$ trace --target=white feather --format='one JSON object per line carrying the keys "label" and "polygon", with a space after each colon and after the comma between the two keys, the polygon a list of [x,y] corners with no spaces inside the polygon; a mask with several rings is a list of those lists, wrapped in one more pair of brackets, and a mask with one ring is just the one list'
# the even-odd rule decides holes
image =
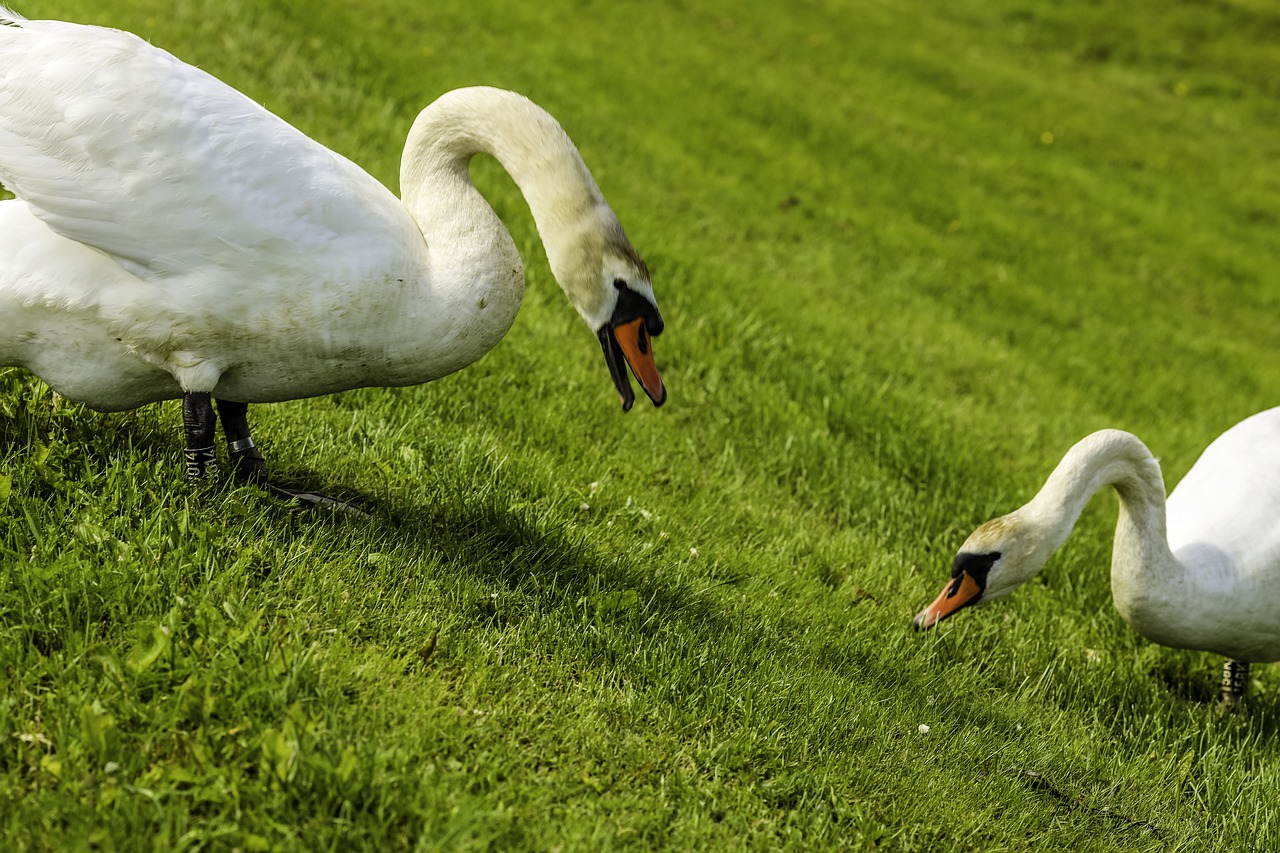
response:
{"label": "white feather", "polygon": [[452,91],[420,116],[405,152],[404,204],[368,174],[213,77],[126,32],[54,21],[28,21],[6,10],[0,25],[0,180],[18,199],[0,203],[0,363],[28,367],[61,393],[98,409],[117,410],[200,390],[243,403],[282,400],[365,386],[426,382],[470,364],[497,343],[512,323],[523,293],[523,271],[512,239],[468,179],[467,161],[480,150],[496,155],[526,194],[564,292],[595,329],[607,319],[617,298],[610,284],[621,263],[638,293],[653,295],[642,268],[569,139],[547,113],[514,93],[482,88]]}

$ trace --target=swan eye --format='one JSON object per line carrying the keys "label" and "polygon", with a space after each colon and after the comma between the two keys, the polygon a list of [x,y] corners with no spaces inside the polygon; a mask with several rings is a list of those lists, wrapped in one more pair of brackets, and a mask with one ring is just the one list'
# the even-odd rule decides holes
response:
{"label": "swan eye", "polygon": [[961,552],[956,557],[953,563],[952,578],[959,577],[961,573],[967,573],[978,583],[980,587],[985,588],[987,577],[992,567],[1001,557],[1001,552],[992,552],[984,554],[977,554]]}
{"label": "swan eye", "polygon": [[614,312],[610,321],[612,325],[617,326],[638,318],[644,318],[647,335],[656,336],[663,332],[664,324],[662,318],[653,302],[631,289],[624,279],[616,278],[613,283],[619,294]]}

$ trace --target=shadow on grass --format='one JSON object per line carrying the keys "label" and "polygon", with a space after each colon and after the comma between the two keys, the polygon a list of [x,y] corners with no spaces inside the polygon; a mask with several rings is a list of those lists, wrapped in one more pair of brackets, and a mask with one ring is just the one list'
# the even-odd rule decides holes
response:
{"label": "shadow on grass", "polygon": [[[143,460],[152,460],[170,466],[175,475],[184,470],[184,443],[181,411],[176,401],[154,404],[123,412],[101,413],[54,395],[34,377],[10,374],[0,376],[0,455],[21,454],[24,450],[45,447],[59,447],[59,456],[71,462],[80,456],[90,471],[102,471],[115,462],[127,448]],[[331,487],[325,474],[314,470],[292,468],[283,477],[271,479],[274,485],[298,491],[320,492],[367,511],[378,511],[380,502],[374,495],[351,488]],[[220,446],[220,466],[227,463],[225,446]],[[293,506],[287,499],[281,498],[282,505]]]}
{"label": "shadow on grass", "polygon": [[[564,523],[536,521],[502,503],[500,490],[484,496],[466,495],[406,502],[404,498],[352,488],[336,481],[330,472],[275,463],[269,454],[267,462],[273,485],[325,494],[372,516],[369,520],[356,514],[320,509],[302,510],[286,499],[269,498],[283,515],[306,511],[336,528],[350,524],[368,525],[372,535],[386,546],[417,555],[429,554],[448,571],[465,574],[517,591],[552,608],[585,607],[602,616],[623,618],[643,610],[643,616],[667,619],[679,614],[683,624],[698,626],[699,637],[718,637],[742,630],[741,620],[730,619],[712,599],[673,577],[662,578],[643,568],[641,560],[630,555],[607,556]],[[31,376],[0,376],[0,399],[7,400],[9,411],[0,411],[0,453],[22,452],[23,446],[64,445],[64,461],[80,455],[89,470],[104,470],[128,448],[140,458],[172,463],[175,479],[181,475],[183,440],[181,417],[176,401],[121,413],[101,414],[56,397]],[[502,615],[479,606],[477,618],[502,619]]]}
{"label": "shadow on grass", "polygon": [[[520,594],[526,605],[541,605],[552,611],[575,610],[579,616],[585,615],[639,628],[653,618],[666,623],[675,620],[704,640],[742,631],[741,620],[732,619],[715,600],[695,588],[694,584],[664,573],[645,570],[640,561],[626,554],[611,556],[602,553],[566,522],[540,522],[489,499],[469,499],[446,505],[405,505],[371,499],[369,506],[377,507],[372,524],[376,538],[411,555],[429,555],[444,571],[470,577]],[[486,599],[475,602],[471,615],[477,623],[505,624],[523,618],[520,611],[501,607]]]}
{"label": "shadow on grass", "polygon": [[[690,579],[647,570],[635,551],[610,557],[565,523],[539,521],[502,503],[500,490],[484,496],[460,495],[433,503],[425,497],[413,502],[345,487],[317,469],[285,467],[278,484],[328,494],[374,516],[367,521],[340,513],[316,513],[334,526],[365,524],[381,546],[417,555],[429,554],[444,570],[502,586],[551,611],[570,611],[611,622],[642,637],[657,625],[676,621],[695,639],[713,649],[728,637],[740,644],[770,646],[777,635],[803,636],[813,627],[794,616],[772,621],[767,632],[757,619],[708,593],[710,581],[703,575]],[[163,404],[106,416],[66,402],[49,404],[49,392],[36,382],[0,374],[0,397],[9,405],[0,414],[0,453],[10,453],[23,445],[64,443],[71,454],[84,454],[89,468],[101,470],[127,446],[143,457],[173,461],[176,476],[181,465],[182,431],[177,404]],[[920,689],[920,673],[902,668],[893,656],[843,643],[803,643],[804,664],[847,681],[872,681],[884,695],[915,695]],[[1098,693],[1093,706],[1115,704],[1115,712],[1102,717],[1122,737],[1137,716],[1171,712],[1170,705],[1187,703],[1209,709],[1217,705],[1217,686],[1211,673],[1190,668],[1182,658],[1160,658],[1161,663],[1147,674],[1165,690],[1166,702],[1154,697],[1146,707]],[[1234,713],[1243,725],[1231,727],[1233,741],[1280,734],[1275,694],[1255,695]],[[952,696],[953,714],[976,723],[991,721],[989,698]],[[507,623],[524,618],[522,611],[479,600],[470,615],[476,623]],[[1082,706],[1090,697],[1080,692],[1054,699],[1065,711]],[[725,651],[725,666],[738,667],[744,663]],[[287,501],[280,500],[279,513],[296,512]],[[863,607],[849,611],[860,618]]]}

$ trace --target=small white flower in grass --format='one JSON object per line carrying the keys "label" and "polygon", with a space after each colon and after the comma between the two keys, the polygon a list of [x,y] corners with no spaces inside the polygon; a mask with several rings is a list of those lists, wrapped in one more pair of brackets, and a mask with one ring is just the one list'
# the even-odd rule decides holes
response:
{"label": "small white flower in grass", "polygon": [[579,511],[585,512],[590,510],[590,505],[584,502],[578,506]]}
{"label": "small white flower in grass", "polygon": [[922,723],[918,727],[918,732],[922,734],[927,734],[930,730],[930,726]]}
{"label": "small white flower in grass", "polygon": [[1090,663],[1097,663],[1100,659],[1100,654],[1095,650],[1087,647],[1084,651],[1086,659]]}
{"label": "small white flower in grass", "polygon": [[697,558],[699,554],[698,547],[690,547],[690,557]]}
{"label": "small white flower in grass", "polygon": [[1022,724],[1018,723],[1017,725],[1016,723],[1016,730],[1021,732],[1023,728]]}
{"label": "small white flower in grass", "polygon": [[593,482],[589,484],[589,489],[592,494],[597,490],[599,486],[599,482]]}

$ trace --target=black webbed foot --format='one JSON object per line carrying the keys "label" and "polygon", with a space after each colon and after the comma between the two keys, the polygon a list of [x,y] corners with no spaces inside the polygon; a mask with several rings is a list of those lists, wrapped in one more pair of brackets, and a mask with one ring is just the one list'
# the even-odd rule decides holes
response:
{"label": "black webbed foot", "polygon": [[371,515],[343,501],[316,492],[295,490],[268,483],[261,483],[262,487],[270,493],[287,500],[295,501],[298,509],[322,509],[333,512],[349,513],[366,519],[371,519]]}
{"label": "black webbed foot", "polygon": [[336,512],[345,512],[369,518],[368,514],[344,502],[316,492],[296,490],[274,484],[269,481],[265,459],[253,442],[247,419],[248,404],[220,399],[217,401],[218,413],[227,439],[231,471],[236,482],[255,485],[276,496],[292,502],[300,509],[323,509]]}

